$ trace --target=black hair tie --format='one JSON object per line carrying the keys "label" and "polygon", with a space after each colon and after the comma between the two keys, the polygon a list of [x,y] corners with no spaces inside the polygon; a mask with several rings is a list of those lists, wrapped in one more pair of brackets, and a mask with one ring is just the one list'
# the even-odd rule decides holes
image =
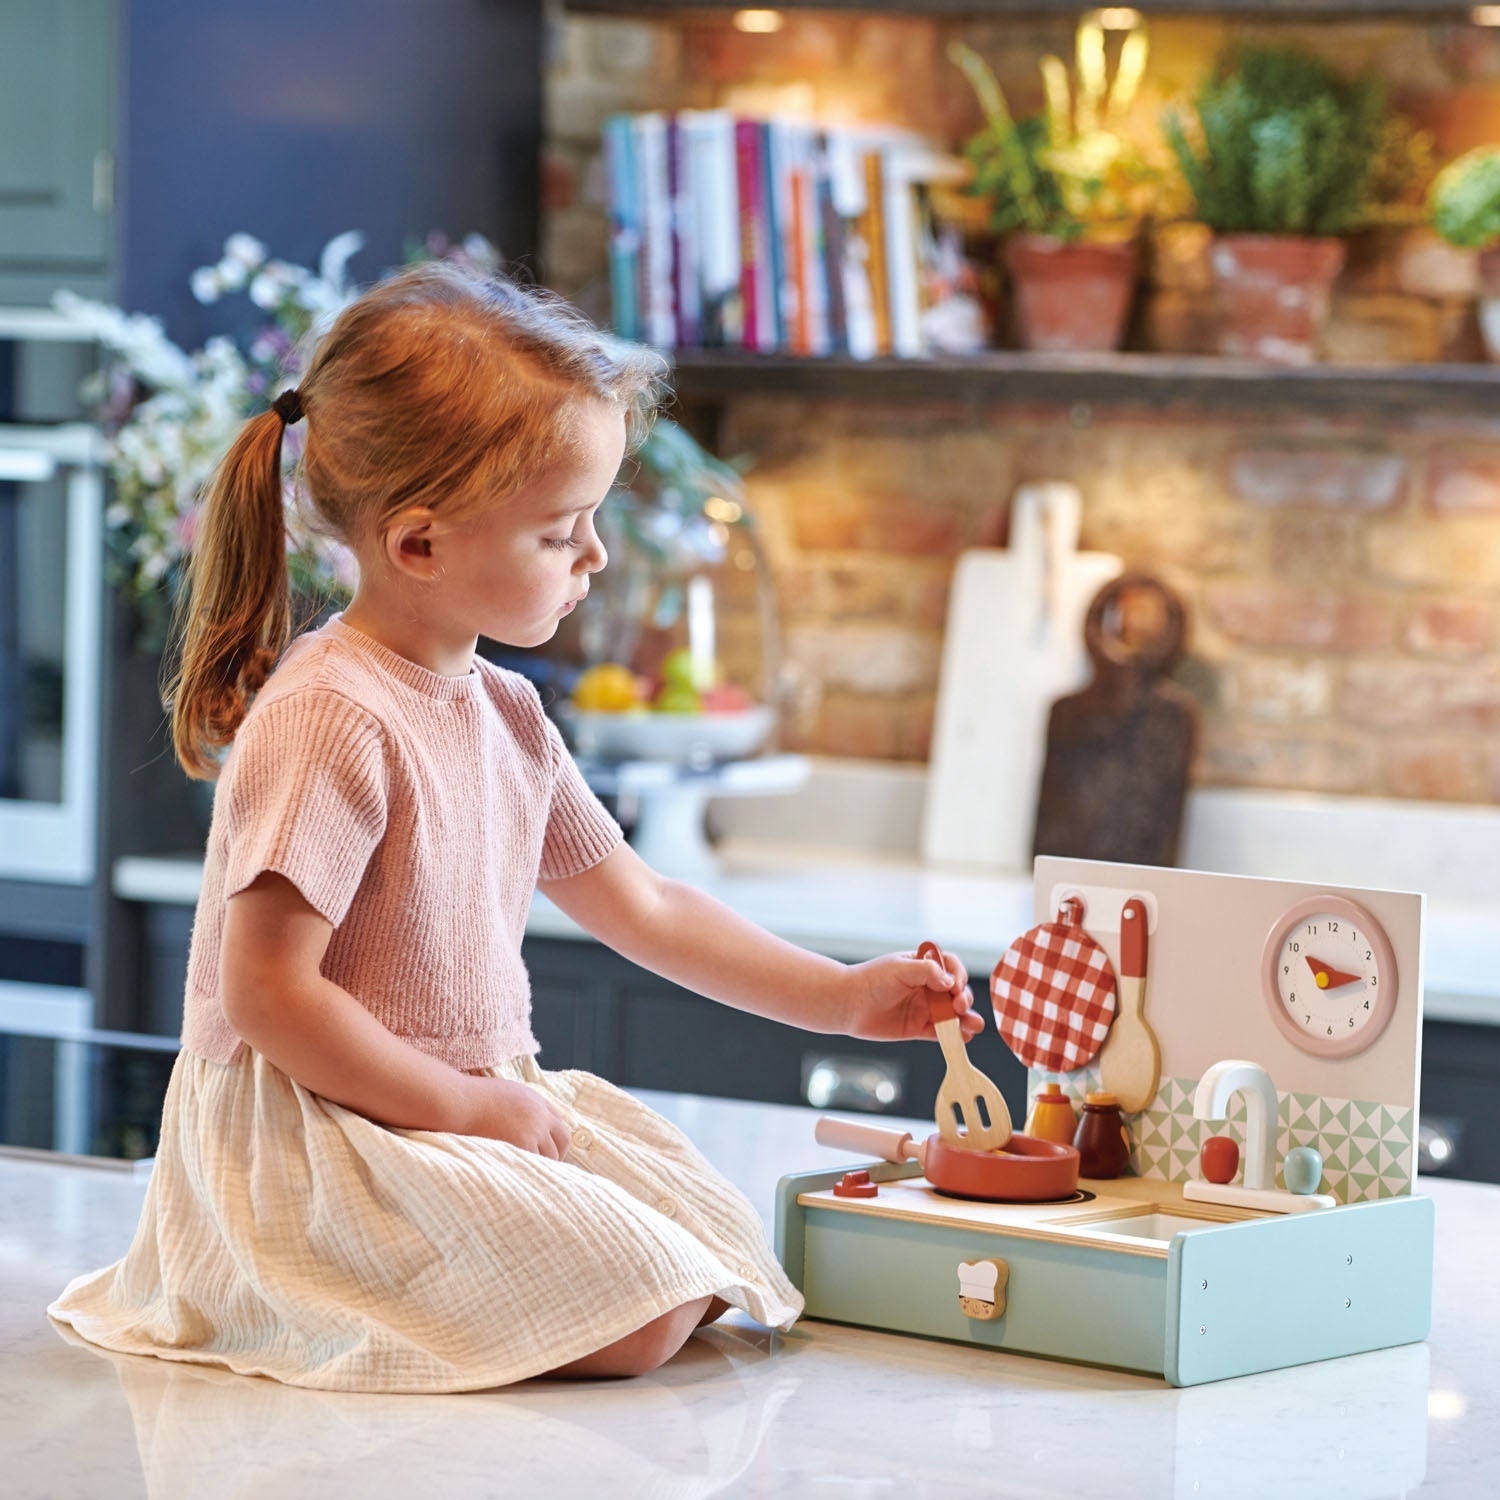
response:
{"label": "black hair tie", "polygon": [[295,389],[287,389],[280,394],[272,404],[272,408],[282,419],[284,424],[291,425],[301,420],[304,414],[300,393]]}

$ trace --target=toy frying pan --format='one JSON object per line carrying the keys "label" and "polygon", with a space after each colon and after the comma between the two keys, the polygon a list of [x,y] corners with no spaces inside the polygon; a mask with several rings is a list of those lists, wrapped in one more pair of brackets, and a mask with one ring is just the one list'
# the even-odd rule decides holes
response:
{"label": "toy frying pan", "polygon": [[821,1117],[815,1128],[815,1139],[822,1145],[870,1153],[896,1163],[915,1158],[934,1189],[952,1196],[998,1202],[1043,1202],[1064,1199],[1076,1192],[1079,1173],[1079,1153],[1076,1148],[1014,1133],[1003,1150],[984,1152],[952,1146],[935,1134],[922,1143],[914,1142],[911,1134],[832,1117]]}

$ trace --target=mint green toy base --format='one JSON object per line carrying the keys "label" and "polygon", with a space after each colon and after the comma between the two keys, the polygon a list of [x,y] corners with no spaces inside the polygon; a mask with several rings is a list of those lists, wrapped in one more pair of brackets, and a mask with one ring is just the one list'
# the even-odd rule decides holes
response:
{"label": "mint green toy base", "polygon": [[[1302,1214],[1209,1226],[1174,1237],[1164,1259],[1082,1242],[1075,1244],[798,1204],[798,1195],[827,1189],[843,1170],[785,1177],[778,1186],[775,1235],[777,1254],[788,1276],[803,1292],[808,1317],[1033,1355],[1142,1372],[1185,1386],[1424,1340],[1430,1328],[1434,1218],[1430,1199],[1403,1196]],[[968,1318],[957,1301],[957,1265],[984,1257],[1000,1257],[1011,1267],[1003,1316],[989,1321]],[[878,1183],[917,1175],[914,1164],[860,1163]]]}

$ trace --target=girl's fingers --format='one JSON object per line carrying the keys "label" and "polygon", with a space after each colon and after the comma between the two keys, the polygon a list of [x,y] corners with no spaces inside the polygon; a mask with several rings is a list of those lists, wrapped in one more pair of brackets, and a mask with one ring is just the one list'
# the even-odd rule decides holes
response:
{"label": "girl's fingers", "polygon": [[955,978],[937,959],[925,958],[919,960],[921,977],[919,982],[926,987],[948,990],[955,987]]}

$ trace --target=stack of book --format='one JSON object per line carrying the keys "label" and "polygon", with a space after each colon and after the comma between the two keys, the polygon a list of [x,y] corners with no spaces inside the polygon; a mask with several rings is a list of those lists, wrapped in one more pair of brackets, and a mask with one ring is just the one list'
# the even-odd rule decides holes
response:
{"label": "stack of book", "polygon": [[785,119],[751,120],[718,109],[613,116],[603,130],[610,220],[609,260],[615,329],[623,336],[662,347],[708,347],[806,355],[921,356],[929,347],[924,315],[932,303],[942,249],[929,198],[931,184],[964,180],[966,164],[904,132]]}

